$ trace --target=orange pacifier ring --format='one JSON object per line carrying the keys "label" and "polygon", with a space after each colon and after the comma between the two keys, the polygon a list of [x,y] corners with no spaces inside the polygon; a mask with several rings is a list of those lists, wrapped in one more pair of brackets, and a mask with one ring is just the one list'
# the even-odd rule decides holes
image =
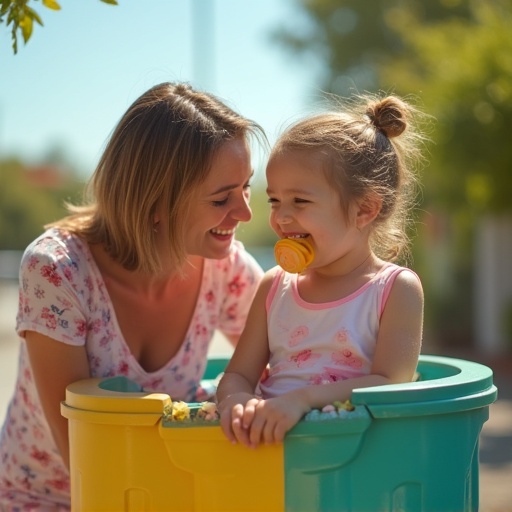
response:
{"label": "orange pacifier ring", "polygon": [[293,273],[301,273],[310,265],[314,258],[314,249],[310,242],[304,239],[295,239],[283,238],[276,243],[274,249],[274,254],[276,261],[286,272]]}

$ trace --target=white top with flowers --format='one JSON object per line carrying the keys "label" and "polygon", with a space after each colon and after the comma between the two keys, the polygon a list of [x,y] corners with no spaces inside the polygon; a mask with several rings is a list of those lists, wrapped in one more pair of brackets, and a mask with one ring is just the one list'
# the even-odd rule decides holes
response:
{"label": "white top with flowers", "polygon": [[262,274],[261,268],[238,241],[233,244],[230,256],[221,260],[205,260],[202,280],[195,311],[180,350],[166,365],[154,372],[145,371],[131,353],[123,338],[105,284],[86,243],[77,236],[51,228],[33,242],[25,251],[20,268],[20,288],[17,330],[21,341],[17,382],[0,438],[0,510],[67,510],[69,506],[69,474],[58,452],[39,402],[23,337],[26,330],[35,331],[68,345],[85,346],[90,364],[91,377],[107,377],[123,375],[138,383],[146,391],[166,392],[177,400],[193,401],[206,365],[209,345],[216,328],[228,335],[241,334],[249,308]]}

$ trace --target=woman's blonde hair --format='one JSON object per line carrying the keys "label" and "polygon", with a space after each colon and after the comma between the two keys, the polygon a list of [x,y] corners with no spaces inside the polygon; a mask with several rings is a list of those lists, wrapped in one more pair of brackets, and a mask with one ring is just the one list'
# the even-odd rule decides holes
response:
{"label": "woman's blonde hair", "polygon": [[425,138],[417,129],[418,122],[427,117],[406,101],[394,96],[379,98],[372,95],[360,95],[344,103],[336,99],[337,107],[334,111],[318,114],[299,121],[282,134],[272,150],[270,158],[289,150],[314,151],[320,156],[321,170],[338,193],[343,210],[348,216],[349,205],[355,201],[376,196],[383,202],[379,213],[373,223],[370,241],[373,251],[382,258],[391,261],[408,257],[409,238],[407,228],[417,193],[416,165],[422,160],[420,144]]}
{"label": "woman's blonde hair", "polygon": [[170,255],[177,268],[182,267],[186,257],[184,246],[185,222],[190,207],[190,199],[195,189],[207,176],[215,153],[226,141],[237,138],[246,138],[250,134],[264,137],[263,130],[256,123],[241,116],[212,94],[196,91],[186,83],[161,83],[142,94],[129,108],[115,128],[95,171],[85,190],[84,205],[67,205],[70,215],[48,226],[63,228],[83,238],[90,244],[101,244],[112,258],[127,269],[151,273],[159,272],[161,265],[155,247],[155,216],[157,209],[167,208],[169,215],[169,244]]}

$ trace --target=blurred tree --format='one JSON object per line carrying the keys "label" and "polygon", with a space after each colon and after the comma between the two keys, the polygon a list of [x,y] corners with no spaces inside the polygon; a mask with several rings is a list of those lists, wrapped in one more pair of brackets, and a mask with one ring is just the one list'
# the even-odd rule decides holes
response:
{"label": "blurred tree", "polygon": [[492,2],[480,1],[471,2],[471,17],[468,21],[454,18],[440,20],[434,24],[423,25],[418,19],[409,18],[406,24],[397,24],[396,29],[405,43],[405,51],[382,67],[380,74],[383,84],[396,84],[396,89],[401,93],[420,91],[427,110],[437,118],[436,147],[431,159],[431,170],[426,177],[429,203],[440,203],[445,209],[496,212],[511,210],[512,174],[509,169],[512,158],[512,145],[509,140],[512,128],[512,0],[496,0]]}
{"label": "blurred tree", "polygon": [[[22,37],[25,44],[27,43],[33,32],[34,22],[42,26],[43,24],[42,20],[38,13],[27,4],[40,0],[0,0],[0,23],[5,22],[7,27],[11,24],[11,35],[13,52],[16,54],[18,49],[18,31]],[[41,0],[43,6],[52,10],[61,10],[60,4],[55,0]],[[105,3],[113,5],[117,5],[117,0],[99,0]]]}
{"label": "blurred tree", "polygon": [[430,24],[447,18],[467,19],[471,16],[468,2],[457,0],[430,0],[426,2],[418,0],[374,0],[370,2],[362,2],[358,0],[296,0],[304,16],[299,30],[295,23],[290,27],[282,26],[273,34],[276,41],[295,54],[311,55],[325,63],[325,73],[320,84],[323,90],[344,96],[351,94],[355,90],[374,90],[382,85],[380,70],[389,60],[402,55],[407,43],[396,28],[413,20],[418,24]]}
{"label": "blurred tree", "polygon": [[[426,109],[438,119],[435,137],[436,145],[430,157],[430,167],[423,177],[426,207],[434,214],[448,216],[439,242],[448,246],[451,253],[445,254],[452,263],[444,272],[445,282],[434,283],[434,274],[440,270],[425,260],[422,268],[430,268],[428,287],[432,288],[432,314],[437,325],[444,330],[444,338],[462,342],[472,338],[482,347],[492,342],[497,346],[502,344],[502,317],[507,317],[506,306],[510,292],[501,277],[497,283],[493,268],[501,257],[488,251],[483,258],[481,250],[475,252],[476,240],[483,237],[478,231],[502,224],[502,212],[512,212],[510,197],[512,186],[510,135],[512,127],[512,1],[498,0],[493,2],[477,1],[469,3],[471,16],[468,20],[450,18],[425,26],[412,17],[396,26],[397,33],[401,34],[405,50],[380,70],[383,84],[395,84],[398,92],[419,91]],[[440,233],[430,233],[423,251],[416,251],[419,260],[432,256],[432,247]],[[493,300],[494,310],[483,319],[483,304],[478,305],[478,296],[485,302]],[[494,289],[490,298],[482,289],[475,289],[475,283],[485,283]],[[498,251],[501,244],[498,240],[489,240],[490,232],[486,238]],[[472,309],[475,314],[467,316]]]}
{"label": "blurred tree", "polygon": [[22,250],[37,236],[42,232],[44,224],[57,219],[65,215],[64,200],[76,200],[78,192],[81,187],[75,180],[71,180],[58,188],[53,187],[47,188],[34,185],[30,180],[30,171],[19,161],[13,159],[0,162],[0,179],[2,183],[0,190],[0,250]]}
{"label": "blurred tree", "polygon": [[415,267],[424,275],[429,304],[428,319],[444,332],[444,339],[469,341],[472,335],[473,286],[474,256],[473,244],[479,216],[512,212],[512,203],[509,198],[512,188],[510,133],[512,122],[512,0],[431,0],[427,3],[416,0],[378,0],[371,2],[352,0],[296,0],[304,16],[301,30],[282,28],[274,35],[287,49],[304,57],[313,56],[326,64],[321,86],[325,91],[345,96],[367,90],[382,90],[408,96],[412,93],[421,100],[421,107],[437,119],[432,137],[435,143],[429,155],[430,164],[423,177],[423,207],[430,212],[421,217],[420,235],[415,247]]}
{"label": "blurred tree", "polygon": [[496,211],[512,209],[508,193],[512,188],[512,177],[508,165],[512,160],[512,146],[509,142],[512,123],[512,0],[472,0],[432,0],[428,2],[413,0],[381,0],[370,2],[360,2],[356,0],[298,0],[309,21],[309,30],[296,31],[284,28],[276,34],[277,39],[289,49],[302,54],[312,52],[325,63],[326,72],[322,86],[325,91],[345,96],[358,91],[382,89],[404,95],[417,94],[428,112],[438,120],[434,137],[436,144],[431,160],[430,185],[426,187],[427,199],[441,203],[449,209],[472,207]]}

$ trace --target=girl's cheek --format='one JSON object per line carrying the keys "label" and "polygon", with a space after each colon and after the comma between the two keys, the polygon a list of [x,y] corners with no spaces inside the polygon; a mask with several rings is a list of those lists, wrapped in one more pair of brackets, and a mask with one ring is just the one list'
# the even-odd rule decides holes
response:
{"label": "girl's cheek", "polygon": [[271,213],[269,217],[269,223],[271,228],[279,235],[279,230],[274,218],[274,216],[271,211]]}

